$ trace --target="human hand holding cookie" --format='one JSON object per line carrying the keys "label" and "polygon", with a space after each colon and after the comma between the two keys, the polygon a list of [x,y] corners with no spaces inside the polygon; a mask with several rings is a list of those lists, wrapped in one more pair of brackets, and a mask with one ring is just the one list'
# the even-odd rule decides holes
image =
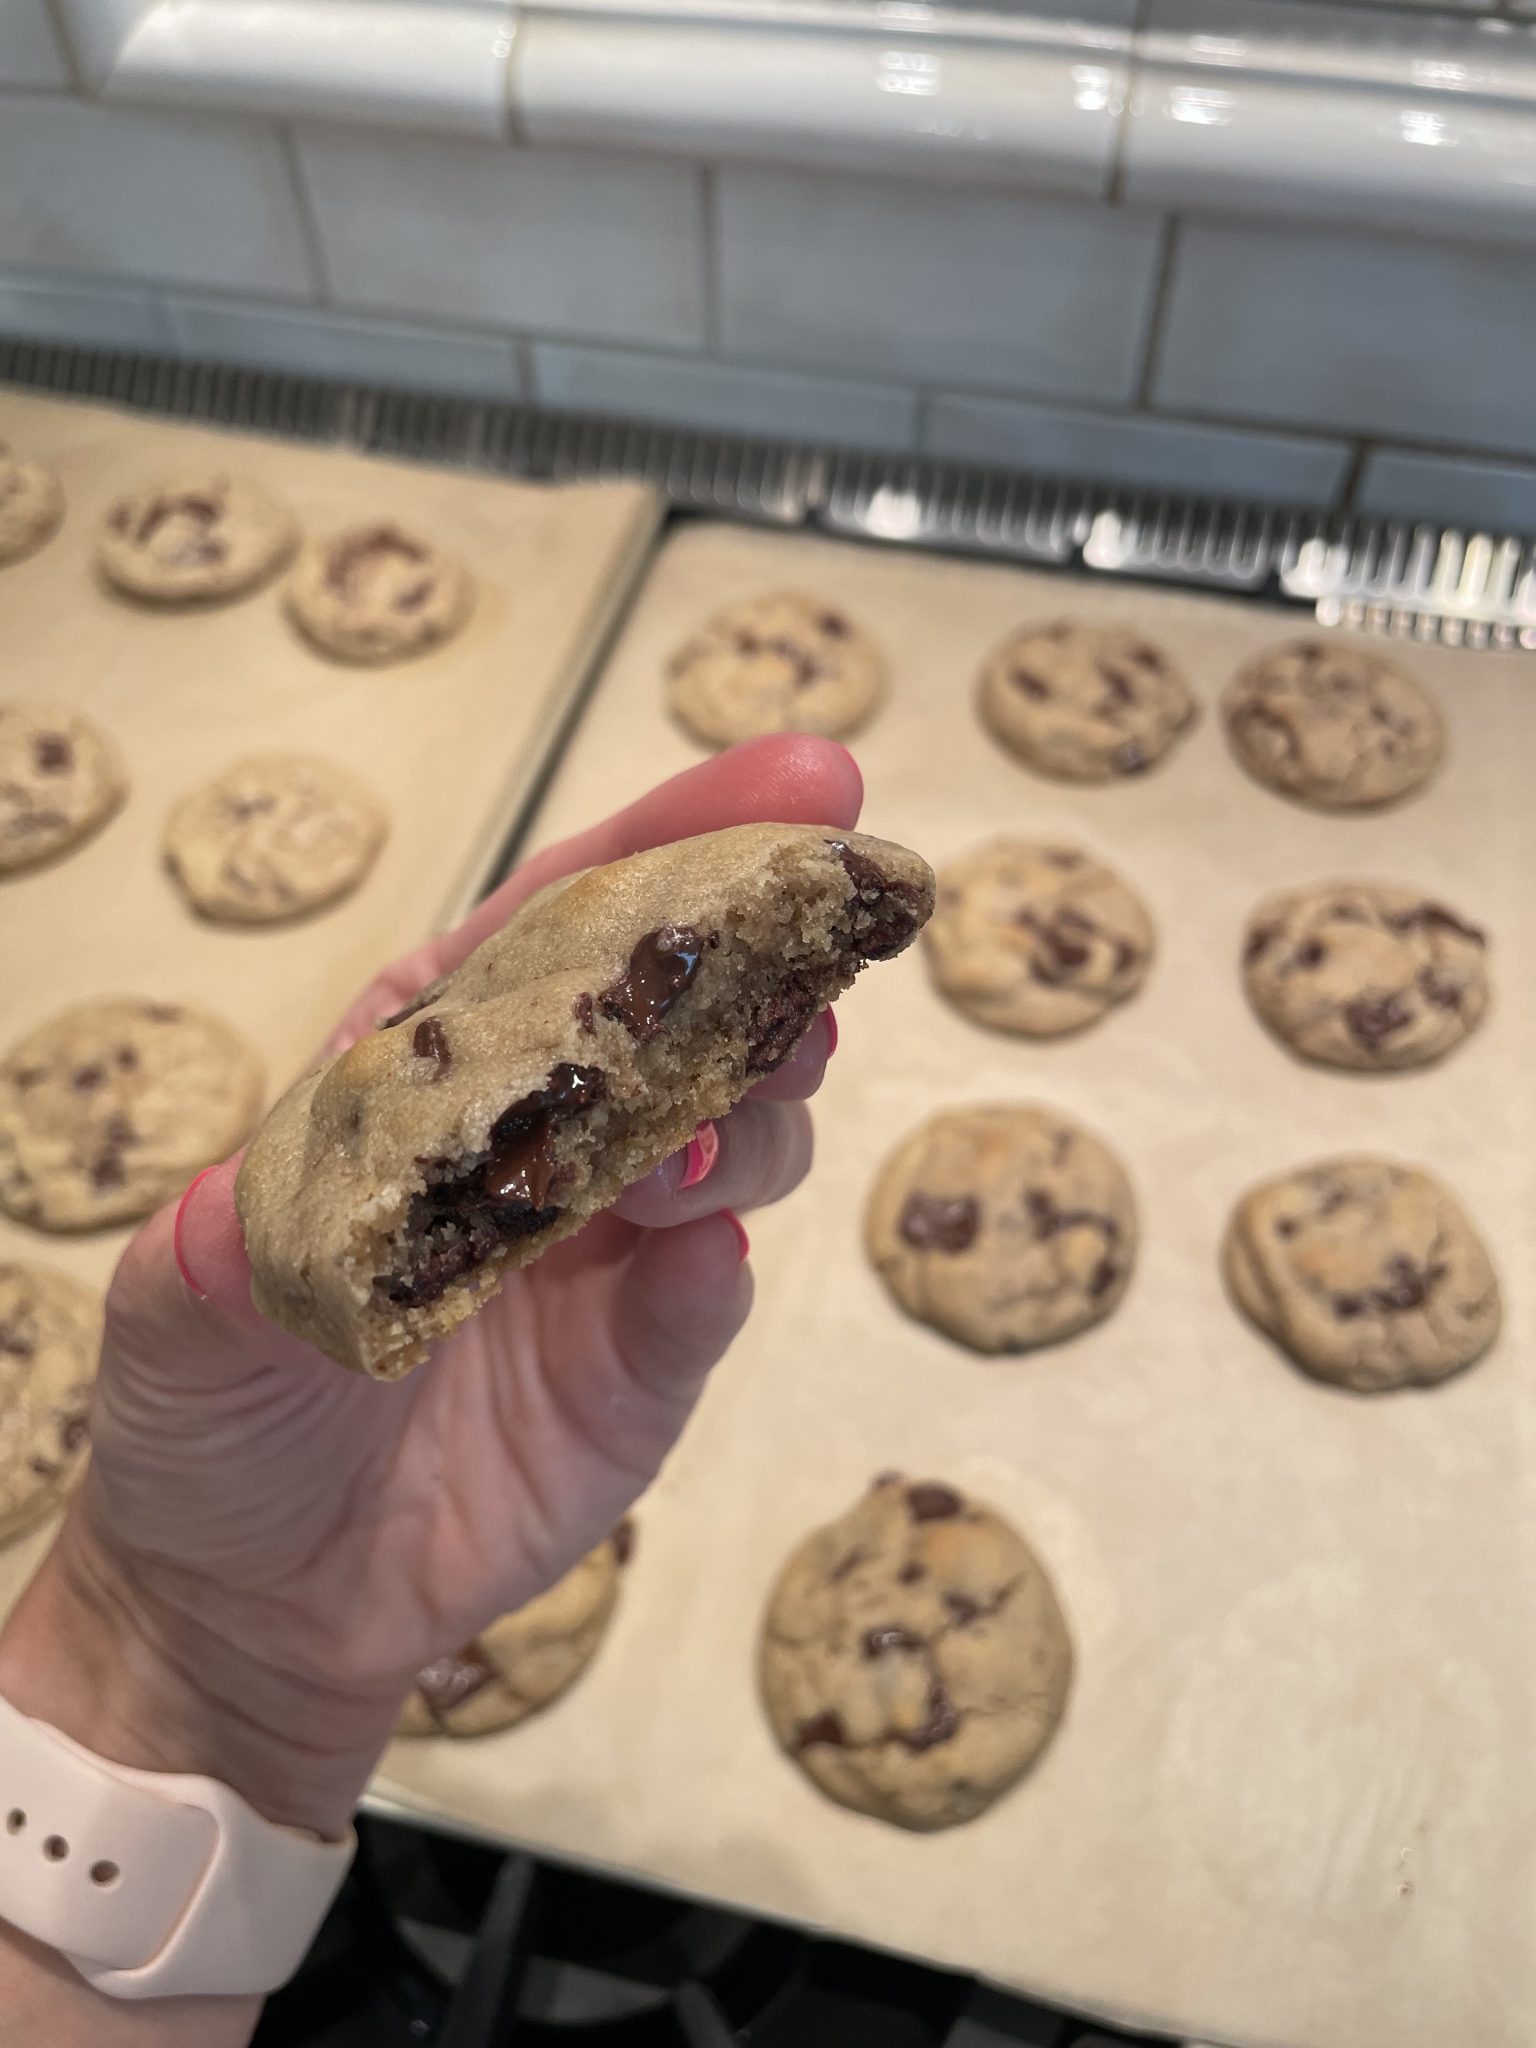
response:
{"label": "human hand holding cookie", "polygon": [[[849,833],[862,799],[858,770],[839,746],[787,735],[761,740],[685,773],[601,826],[535,859],[459,928],[387,970],[356,1004],[332,1043],[417,1036],[424,1009],[391,1034],[372,1025],[445,975],[475,972],[476,949],[528,900],[560,879],[659,845],[644,873],[686,879],[677,841],[771,819],[795,854],[781,907],[800,935],[813,980],[758,989],[760,1068],[740,1072],[741,1103],[523,1271],[439,1346],[432,1367],[391,1388],[338,1368],[257,1312],[234,1199],[235,1161],[216,1167],[147,1225],[126,1254],[111,1291],[90,1471],[54,1549],[0,1641],[0,1684],[12,1700],[87,1744],[149,1768],[203,1771],[232,1785],[270,1818],[331,1833],[343,1827],[416,1671],[554,1581],[603,1538],[656,1471],[751,1304],[752,1284],[738,1212],[788,1194],[810,1163],[808,1112],[832,1039],[818,1009],[862,957],[879,958],[912,936],[931,902],[902,896],[895,868],[926,869],[894,847],[882,883],[826,846],[880,847]],[[596,1019],[588,1059],[629,1090],[653,1041],[629,1029],[662,985],[649,983]],[[756,966],[749,948],[693,987],[726,1014]],[[825,956],[818,907],[838,877],[848,956]],[[429,1102],[449,1101],[431,1032],[408,1082]],[[435,1006],[450,1046],[464,1030],[463,1067],[477,1060],[473,1000],[461,1014]],[[462,1204],[448,1230],[457,1254],[484,1222],[486,1191],[478,1182],[471,1228]],[[722,869],[698,877],[689,916],[709,909]],[[616,913],[604,939],[631,948],[629,925]],[[654,923],[642,888],[632,908]]]}

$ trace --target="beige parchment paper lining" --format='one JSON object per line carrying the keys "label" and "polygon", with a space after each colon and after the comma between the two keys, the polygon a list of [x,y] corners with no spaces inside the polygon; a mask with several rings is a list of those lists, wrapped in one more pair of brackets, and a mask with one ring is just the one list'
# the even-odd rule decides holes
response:
{"label": "beige parchment paper lining", "polygon": [[[997,831],[1070,833],[1123,868],[1154,909],[1161,950],[1143,994],[1086,1035],[1043,1046],[988,1034],[936,997],[917,953],[867,976],[840,1008],[843,1042],[818,1105],[818,1165],[797,1198],[751,1220],[758,1307],[640,1515],[638,1548],[608,1641],[567,1699],[505,1737],[395,1745],[378,1779],[380,1795],[475,1831],[916,1954],[1066,2003],[1243,2048],[1527,2048],[1536,2034],[1532,1413],[1533,823],[1536,662],[1406,647],[1401,657],[1440,697],[1453,735],[1446,768],[1424,797],[1376,817],[1323,818],[1258,789],[1228,757],[1212,707],[1240,658],[1307,625],[1292,611],[801,537],[700,524],[663,547],[536,824],[540,842],[594,819],[702,754],[662,713],[659,672],[671,647],[716,605],[773,587],[801,587],[847,606],[889,650],[891,699],[856,747],[868,781],[865,825],[941,861]],[[1013,1516],[1050,1564],[1075,1633],[1079,1672],[1061,1733],[1035,1773],[976,1823],[936,1837],[909,1836],[832,1806],[776,1751],[758,1706],[753,1657],[764,1596],[785,1551],[889,1465],[960,1482]],[[1139,1269],[1120,1312],[1075,1343],[1016,1361],[982,1361],[898,1314],[864,1264],[859,1221],[869,1181],[898,1135],[940,1103],[1041,1097],[1106,1135],[1135,1178],[1144,1224]],[[1305,1380],[1248,1328],[1223,1297],[1215,1254],[1231,1201],[1251,1181],[1314,1155],[1374,1147],[1427,1164],[1458,1189],[1497,1257],[1508,1299],[1504,1337],[1483,1365],[1430,1393],[1361,1400]],[[1344,873],[1404,877],[1440,894],[1491,929],[1497,1004],[1481,1032],[1440,1068],[1406,1077],[1351,1078],[1301,1066],[1248,1013],[1235,967],[1244,915],[1266,889]],[[1159,772],[1110,790],[1054,785],[1008,760],[975,722],[972,679],[985,652],[1018,623],[1068,614],[1134,622],[1182,660],[1207,711],[1199,728]]]}
{"label": "beige parchment paper lining", "polygon": [[[465,911],[483,884],[588,665],[659,525],[660,501],[639,484],[548,486],[479,477],[0,390],[0,438],[56,470],[68,507],[60,533],[32,558],[0,570],[0,695],[77,706],[111,732],[125,758],[130,795],[117,815],[87,846],[50,866],[0,881],[0,1047],[68,1003],[106,993],[139,993],[208,1006],[245,1032],[264,1058],[272,1096],[294,1077],[373,970]],[[158,478],[225,470],[257,478],[291,506],[308,534],[382,516],[411,523],[469,564],[477,604],[461,635],[421,659],[371,671],[333,663],[304,643],[282,614],[281,579],[232,604],[192,610],[146,608],[111,594],[95,577],[92,554],[100,521],[117,496]],[[194,917],[159,865],[160,834],[171,801],[246,753],[294,747],[351,765],[385,802],[391,834],[372,873],[347,901],[299,925],[225,930]],[[128,1233],[54,1236],[0,1219],[0,1258],[37,1259],[104,1285]],[[0,1553],[0,1601],[9,1604],[50,1539],[46,1529]]]}

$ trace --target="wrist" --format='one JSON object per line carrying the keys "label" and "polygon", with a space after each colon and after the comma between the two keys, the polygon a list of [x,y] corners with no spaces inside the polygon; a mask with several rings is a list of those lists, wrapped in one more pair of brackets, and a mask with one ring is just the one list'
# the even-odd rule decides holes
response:
{"label": "wrist", "polygon": [[266,1819],[331,1839],[341,1836],[391,1728],[396,1703],[388,1697],[343,1695],[256,1658],[183,1607],[151,1595],[129,1563],[113,1556],[90,1532],[77,1504],[67,1516],[54,1545],[0,1633],[0,1694],[23,1713],[49,1724],[101,1757],[145,1770],[207,1776],[232,1788]]}

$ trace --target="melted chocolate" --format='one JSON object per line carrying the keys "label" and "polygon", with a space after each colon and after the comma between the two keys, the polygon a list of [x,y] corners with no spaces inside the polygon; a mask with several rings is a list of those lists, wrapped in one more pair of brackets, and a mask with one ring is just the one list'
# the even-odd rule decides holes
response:
{"label": "melted chocolate", "polygon": [[817,1011],[820,982],[807,971],[801,970],[787,976],[777,989],[756,1006],[748,1028],[747,1073],[756,1078],[776,1070],[796,1047]]}
{"label": "melted chocolate", "polygon": [[899,1225],[900,1234],[906,1242],[921,1250],[930,1250],[953,1254],[964,1251],[974,1242],[980,1223],[979,1204],[973,1196],[943,1197],[917,1191],[909,1196],[902,1212]]}
{"label": "melted chocolate", "polygon": [[830,851],[836,854],[853,884],[858,903],[872,915],[868,928],[856,934],[858,950],[864,958],[875,960],[887,958],[902,950],[918,929],[917,907],[922,895],[915,885],[887,876],[875,863],[843,842],[834,840],[826,841]]}
{"label": "melted chocolate", "polygon": [[416,1027],[412,1040],[413,1051],[417,1057],[432,1060],[437,1068],[433,1079],[440,1078],[448,1072],[452,1064],[452,1053],[443,1025],[437,1017],[424,1018]]}
{"label": "melted chocolate", "polygon": [[917,1729],[903,1733],[900,1738],[907,1748],[917,1753],[922,1753],[953,1738],[960,1726],[960,1716],[941,1678],[935,1673],[931,1680],[927,1706],[927,1720]]}
{"label": "melted chocolate", "polygon": [[33,745],[34,762],[41,773],[56,773],[68,770],[74,764],[74,748],[65,735],[50,732],[37,735]]}
{"label": "melted chocolate", "polygon": [[1305,942],[1293,955],[1293,964],[1298,968],[1305,970],[1312,970],[1323,964],[1327,957],[1327,947],[1319,940],[1314,938]]}
{"label": "melted chocolate", "polygon": [[1427,900],[1410,909],[1391,914],[1385,920],[1390,929],[1401,932],[1414,929],[1441,930],[1453,933],[1480,947],[1486,946],[1486,933],[1464,922],[1443,906]]}
{"label": "melted chocolate", "polygon": [[1016,664],[1009,671],[1009,681],[1024,694],[1037,702],[1047,700],[1051,694],[1050,685],[1034,672]]}
{"label": "melted chocolate", "polygon": [[964,1503],[960,1495],[948,1487],[935,1483],[920,1483],[907,1487],[907,1505],[912,1521],[919,1522],[957,1518],[962,1514]]}
{"label": "melted chocolate", "polygon": [[703,935],[686,927],[666,925],[641,937],[634,946],[626,972],[595,999],[602,1014],[622,1023],[632,1038],[644,1043],[659,1031],[669,1011],[691,985],[706,947],[718,944],[718,934]]}
{"label": "melted chocolate", "polygon": [[[482,1266],[500,1247],[550,1226],[561,1212],[549,1202],[561,1176],[552,1149],[559,1126],[605,1098],[607,1081],[600,1070],[563,1063],[553,1068],[548,1086],[511,1105],[492,1125],[483,1154],[454,1163],[411,1200],[400,1236],[400,1265],[376,1279],[374,1288],[398,1306],[422,1306],[438,1300],[456,1280]],[[428,1169],[447,1169],[450,1163],[436,1160]]]}
{"label": "melted chocolate", "polygon": [[434,1716],[441,1717],[497,1679],[500,1673],[486,1657],[478,1641],[471,1641],[456,1654],[437,1659],[418,1674],[415,1686]]}
{"label": "melted chocolate", "polygon": [[1388,1038],[1411,1024],[1412,1014],[1399,995],[1394,995],[1379,999],[1361,999],[1346,1005],[1343,1014],[1346,1025],[1354,1039],[1374,1051]]}
{"label": "melted chocolate", "polygon": [[943,1596],[945,1605],[957,1626],[963,1627],[979,1617],[983,1611],[981,1604],[964,1594],[948,1589]]}

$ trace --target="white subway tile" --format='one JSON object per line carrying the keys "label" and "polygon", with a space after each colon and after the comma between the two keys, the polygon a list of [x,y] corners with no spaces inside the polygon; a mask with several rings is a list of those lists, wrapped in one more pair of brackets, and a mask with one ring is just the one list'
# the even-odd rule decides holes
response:
{"label": "white subway tile", "polygon": [[1339,495],[1350,453],[1343,442],[1251,432],[1148,417],[1067,411],[961,394],[940,394],[931,401],[923,435],[924,452],[976,463],[1018,467],[1046,474],[1136,487],[1302,505],[1327,505]]}
{"label": "white subway tile", "polygon": [[177,347],[187,354],[326,378],[510,399],[522,395],[515,344],[507,337],[225,302],[172,297],[166,308]]}
{"label": "white subway tile", "polygon": [[0,0],[0,88],[67,88],[71,81],[60,51],[43,0]]}
{"label": "white subway tile", "polygon": [[533,350],[535,393],[540,403],[559,409],[586,410],[682,423],[717,430],[879,449],[908,449],[914,444],[916,400],[911,392],[845,380],[808,378],[765,369],[690,358],[672,358],[537,343]]}
{"label": "white subway tile", "polygon": [[878,377],[911,378],[1112,400],[1131,395],[1159,253],[1161,225],[1157,218],[1076,202],[976,193],[916,184],[749,170],[724,170],[718,176],[720,315],[724,344],[741,355],[848,368]]}
{"label": "white subway tile", "polygon": [[1190,222],[1180,227],[1160,339],[1153,402],[1170,410],[1536,453],[1536,406],[1532,402],[1532,338],[1536,331],[1536,265],[1513,260],[1508,250],[1276,227]]}
{"label": "white subway tile", "polygon": [[1536,121],[1536,29],[1507,20],[1378,14],[1360,6],[1277,0],[1149,0],[1121,165],[1121,195],[1131,203],[1175,209],[1209,207],[1214,193],[1235,214],[1357,223],[1431,236],[1469,235],[1528,244],[1536,239]]}
{"label": "white subway tile", "polygon": [[299,295],[309,294],[312,284],[289,173],[274,132],[258,124],[206,116],[122,111],[51,98],[0,94],[0,262]]}
{"label": "white subway tile", "polygon": [[94,279],[74,279],[15,272],[0,272],[0,335],[117,348],[160,351],[168,344],[169,331],[156,296],[149,290],[107,286]]}
{"label": "white subway tile", "polygon": [[1406,451],[1379,450],[1368,458],[1355,494],[1355,507],[1366,513],[1407,520],[1421,520],[1476,530],[1536,535],[1536,467],[1467,461]]}
{"label": "white subway tile", "polygon": [[703,339],[702,244],[699,174],[689,166],[654,159],[521,150],[475,142],[334,128],[302,128],[299,145],[335,299],[346,304],[564,333],[685,346]]}

